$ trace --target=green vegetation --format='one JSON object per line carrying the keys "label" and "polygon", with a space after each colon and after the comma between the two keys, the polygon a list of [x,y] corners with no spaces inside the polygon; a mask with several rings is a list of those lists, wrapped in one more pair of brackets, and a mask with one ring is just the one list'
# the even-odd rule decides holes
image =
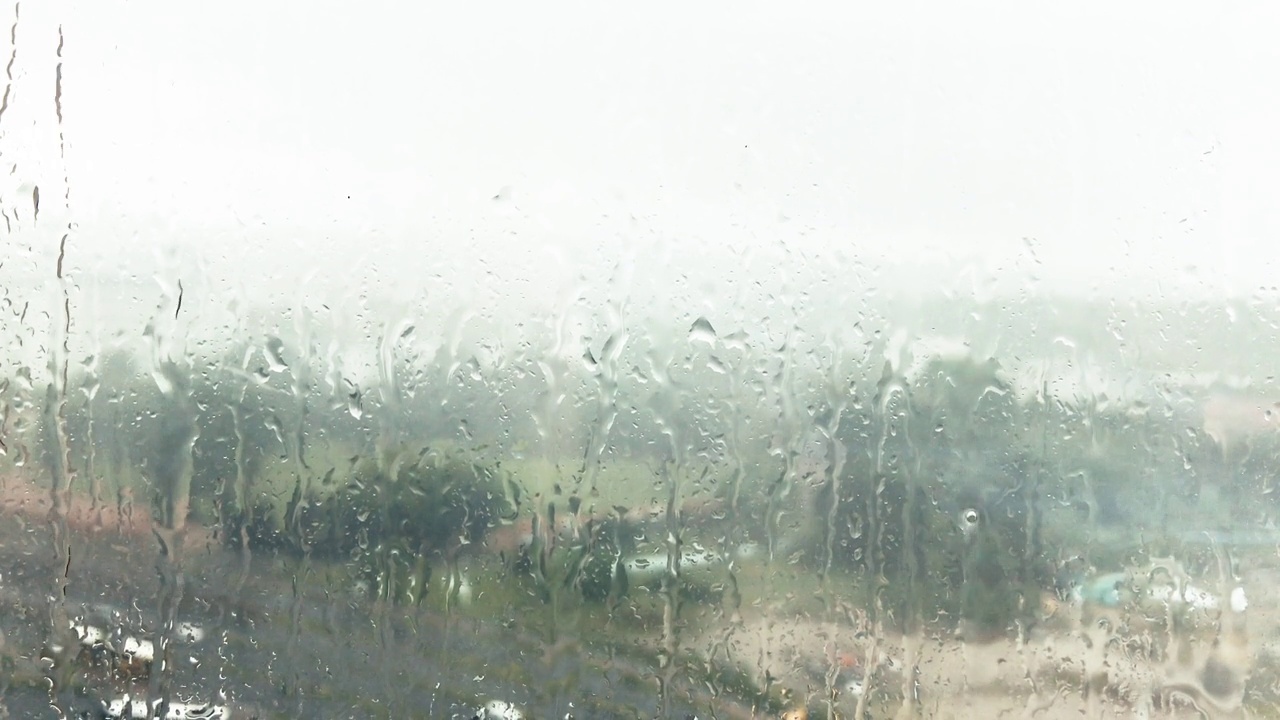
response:
{"label": "green vegetation", "polygon": [[488,530],[516,511],[499,474],[490,468],[466,460],[459,452],[425,447],[413,454],[402,450],[389,459],[357,461],[345,483],[334,484],[331,470],[319,487],[307,492],[299,482],[283,508],[262,497],[247,521],[236,518],[233,523],[246,522],[251,546],[259,549],[307,554],[317,559],[351,563],[358,578],[368,582],[375,597],[421,602],[431,578],[431,564],[455,556],[463,546],[482,542]]}
{"label": "green vegetation", "polygon": [[[998,361],[969,355],[926,358],[908,367],[831,359],[847,373],[816,381],[788,377],[767,358],[736,350],[710,361],[695,353],[672,362],[671,379],[643,371],[611,388],[599,374],[549,376],[528,357],[494,369],[441,357],[412,369],[393,356],[376,389],[321,377],[274,335],[262,345],[236,347],[207,364],[140,360],[123,350],[104,353],[82,370],[66,411],[78,492],[100,501],[146,503],[161,526],[189,522],[215,528],[225,545],[257,557],[324,566],[323,581],[358,586],[365,602],[508,620],[544,639],[580,632],[653,661],[659,653],[633,639],[663,633],[666,616],[713,627],[758,602],[785,613],[830,613],[848,604],[889,630],[984,638],[1016,633],[1040,623],[1040,595],[1060,585],[1064,566],[1108,572],[1178,555],[1193,575],[1216,572],[1214,555],[1187,529],[1231,529],[1242,512],[1264,516],[1280,456],[1280,439],[1260,436],[1231,466],[1182,410],[1106,400],[1021,395]],[[627,576],[628,559],[665,555],[673,547],[719,553],[724,562],[700,576],[687,567],[677,587]],[[689,651],[678,659],[711,683],[746,695],[749,678]],[[764,369],[778,384],[733,381],[735,368]],[[752,688],[768,705],[780,702],[774,689]],[[40,450],[48,463],[56,460],[47,438]],[[43,432],[49,418],[26,408]]]}
{"label": "green vegetation", "polygon": [[[730,416],[714,410],[728,399],[687,406],[652,430],[633,407],[599,457],[567,458],[542,452],[535,436],[502,438],[481,421],[484,414],[512,417],[511,407],[535,405],[541,378],[521,367],[507,375],[476,380],[478,369],[438,362],[396,381],[403,393],[392,401],[315,380],[281,340],[271,337],[268,368],[253,365],[254,347],[233,347],[218,361],[202,365],[156,360],[147,367],[124,350],[109,351],[87,366],[66,412],[80,489],[105,502],[146,499],[162,524],[185,507],[190,521],[218,528],[229,545],[350,564],[385,596],[393,585],[426,584],[432,567],[467,546],[478,547],[492,530],[559,506],[593,522],[575,541],[558,544],[569,586],[597,602],[627,590],[618,569],[628,553],[661,550],[662,519],[643,527],[613,510],[664,504],[672,476],[681,476],[680,504],[700,496],[738,504],[715,512],[722,527],[690,510],[681,520],[689,536],[727,549],[744,542],[770,544],[783,558],[879,579],[863,584],[863,602],[903,628],[931,617],[968,617],[992,632],[1026,619],[1029,596],[1052,583],[1060,548],[1074,548],[1100,566],[1119,566],[1146,550],[1116,540],[1111,528],[1142,528],[1145,543],[1170,548],[1178,523],[1222,510],[1202,491],[1216,487],[1213,448],[1199,435],[1170,439],[1169,419],[1115,405],[1074,406],[1048,397],[1018,398],[997,362],[969,357],[928,359],[906,376],[887,366],[876,383],[853,383],[848,391],[810,405],[808,427],[830,425],[843,451],[838,477],[829,443],[817,465],[767,452],[767,405]],[[1240,469],[1263,491],[1280,447],[1265,437],[1240,460]],[[592,397],[585,395],[565,406],[589,428]],[[835,416],[834,399],[846,406]]]}

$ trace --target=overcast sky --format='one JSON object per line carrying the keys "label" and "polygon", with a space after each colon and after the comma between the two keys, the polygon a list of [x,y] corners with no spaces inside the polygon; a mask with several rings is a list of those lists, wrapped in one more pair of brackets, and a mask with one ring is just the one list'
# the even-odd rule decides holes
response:
{"label": "overcast sky", "polygon": [[74,0],[56,9],[24,7],[19,46],[47,45],[24,55],[28,74],[52,73],[52,34],[60,21],[65,34],[64,103],[71,213],[81,229],[76,266],[85,273],[140,266],[138,246],[159,243],[213,275],[253,285],[312,277],[317,292],[338,297],[357,281],[408,294],[427,274],[449,278],[460,292],[517,293],[530,300],[562,299],[579,280],[629,263],[637,287],[683,273],[693,296],[755,281],[766,295],[807,273],[839,279],[858,269],[895,290],[982,285],[1013,291],[1025,286],[1095,295],[1113,291],[1223,293],[1274,285],[1280,265],[1280,224],[1274,199],[1280,189],[1280,6],[1269,2],[889,3],[808,2],[486,3],[279,1]]}

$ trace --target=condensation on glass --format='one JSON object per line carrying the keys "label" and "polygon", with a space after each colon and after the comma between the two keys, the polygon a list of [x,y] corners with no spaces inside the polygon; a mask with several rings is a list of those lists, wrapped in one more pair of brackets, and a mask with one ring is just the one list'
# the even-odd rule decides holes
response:
{"label": "condensation on glass", "polygon": [[[7,73],[0,115],[0,583],[0,707],[11,717],[689,718],[1268,717],[1278,714],[1276,474],[1280,459],[1276,286],[1221,278],[1185,243],[1150,261],[1108,249],[1200,222],[1211,246],[1244,227],[1192,208],[1174,218],[1116,206],[1085,185],[1110,182],[1078,144],[1105,135],[1096,113],[1146,116],[1123,83],[1095,93],[1081,85],[1108,75],[1014,42],[895,64],[892,44],[850,52],[850,68],[818,62],[844,48],[817,12],[768,20],[752,8],[688,22],[745,34],[704,55],[684,30],[580,9],[555,22],[530,16],[402,21],[378,3],[309,24],[274,10],[73,4],[58,10],[19,5],[8,16]],[[1174,98],[1187,138],[1149,127],[1131,158],[1168,160],[1150,178],[1228,171],[1203,117]],[[961,117],[939,130],[930,110],[977,114],[1001,101],[1010,147],[1030,137],[1031,156],[1016,159]],[[1006,209],[1025,230],[985,239],[968,206]],[[941,31],[874,17],[915,56]],[[1095,215],[1118,225],[1101,246],[1075,237]],[[1037,180],[1074,194],[1037,216]],[[625,24],[684,50],[638,52]],[[961,184],[998,175],[1009,206]],[[885,194],[917,183],[924,199],[894,207]],[[1058,72],[1030,85],[1012,57]],[[818,95],[809,72],[853,86]],[[890,152],[856,137],[879,127]],[[554,51],[557,42],[604,58]]]}

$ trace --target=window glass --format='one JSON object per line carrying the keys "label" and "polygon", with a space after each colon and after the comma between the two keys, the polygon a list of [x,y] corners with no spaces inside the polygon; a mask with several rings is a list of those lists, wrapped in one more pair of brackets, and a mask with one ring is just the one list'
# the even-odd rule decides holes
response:
{"label": "window glass", "polygon": [[1276,712],[1280,310],[1277,187],[1280,62],[1269,4],[849,5],[818,3],[483,4],[75,0],[0,9],[0,166],[0,706],[12,717],[964,718],[1012,716],[1265,717]]}

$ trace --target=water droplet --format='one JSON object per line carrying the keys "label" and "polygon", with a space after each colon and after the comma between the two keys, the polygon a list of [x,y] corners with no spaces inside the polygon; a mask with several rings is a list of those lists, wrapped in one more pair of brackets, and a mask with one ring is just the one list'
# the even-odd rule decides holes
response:
{"label": "water droplet", "polygon": [[94,400],[101,385],[100,381],[95,377],[90,377],[83,383],[82,390],[89,401]]}
{"label": "water droplet", "polygon": [[287,371],[288,367],[283,357],[283,343],[278,337],[269,337],[264,346],[264,353],[267,359],[270,371],[275,373]]}
{"label": "water droplet", "polygon": [[347,407],[348,411],[353,418],[358,420],[362,418],[361,394],[358,389],[355,389],[347,395]]}
{"label": "water droplet", "polygon": [[716,342],[717,336],[715,331],[709,321],[704,317],[699,317],[692,325],[689,332],[689,338],[691,342],[702,342],[712,346]]}
{"label": "water droplet", "polygon": [[273,414],[265,423],[265,426],[273,432],[275,437],[281,444],[285,444],[284,434],[285,435],[283,424],[279,417]]}

